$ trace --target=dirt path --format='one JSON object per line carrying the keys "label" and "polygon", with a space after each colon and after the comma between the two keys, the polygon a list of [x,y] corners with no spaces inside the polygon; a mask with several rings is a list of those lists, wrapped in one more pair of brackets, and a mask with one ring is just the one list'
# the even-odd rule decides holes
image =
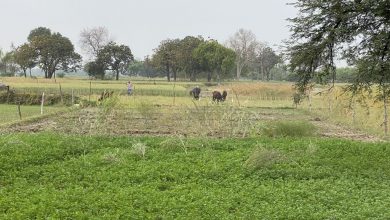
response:
{"label": "dirt path", "polygon": [[338,138],[361,141],[368,142],[374,142],[385,141],[378,137],[361,132],[357,131],[355,131],[347,127],[342,126],[330,123],[331,122],[313,120],[312,122],[320,131],[320,135],[324,137],[337,138]]}

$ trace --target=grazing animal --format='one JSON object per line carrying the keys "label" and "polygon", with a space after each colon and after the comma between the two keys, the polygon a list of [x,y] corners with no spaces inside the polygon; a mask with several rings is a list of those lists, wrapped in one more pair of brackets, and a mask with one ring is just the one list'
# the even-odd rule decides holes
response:
{"label": "grazing animal", "polygon": [[215,101],[220,102],[221,102],[225,101],[227,94],[228,93],[224,90],[222,93],[222,94],[218,91],[213,91],[212,95],[212,99],[215,103]]}
{"label": "grazing animal", "polygon": [[3,83],[0,83],[0,90],[7,90],[8,93],[10,88],[8,85],[7,85]]}
{"label": "grazing animal", "polygon": [[199,100],[201,90],[198,86],[194,88],[190,91],[190,95],[194,97],[194,99]]}
{"label": "grazing animal", "polygon": [[113,95],[113,91],[109,92],[105,90],[104,90],[101,95],[99,99],[97,100],[99,101],[103,101],[105,99],[109,98]]}

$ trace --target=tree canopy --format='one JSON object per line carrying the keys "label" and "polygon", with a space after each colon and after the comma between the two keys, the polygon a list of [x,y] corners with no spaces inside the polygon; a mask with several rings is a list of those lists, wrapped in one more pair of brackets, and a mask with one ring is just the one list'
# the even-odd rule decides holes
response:
{"label": "tree canopy", "polygon": [[288,47],[288,53],[290,57],[290,69],[297,73],[298,79],[297,87],[300,92],[304,92],[317,79],[329,78],[334,82],[336,71],[335,58],[339,55],[346,60],[348,64],[356,67],[356,73],[351,85],[347,88],[355,94],[360,91],[370,91],[375,84],[379,90],[378,100],[384,101],[385,117],[384,123],[387,134],[387,111],[386,113],[387,100],[390,94],[390,1],[385,0],[299,0],[292,4],[299,9],[299,13],[297,17],[290,19],[292,33]]}
{"label": "tree canopy", "polygon": [[210,40],[202,43],[195,49],[194,54],[195,58],[197,59],[204,70],[208,72],[207,79],[209,83],[211,80],[212,74],[214,71],[217,75],[218,82],[220,80],[221,74],[226,73],[233,68],[234,64],[235,56],[235,52],[230,49],[225,47],[214,40]]}
{"label": "tree canopy", "polygon": [[128,71],[128,66],[129,68],[130,63],[134,61],[134,58],[132,53],[129,47],[125,45],[118,45],[114,42],[110,42],[100,50],[99,49],[96,63],[97,62],[103,65],[105,70],[109,70],[114,71],[116,76],[116,80],[120,79],[119,78],[119,74]]}
{"label": "tree canopy", "polygon": [[63,36],[59,33],[52,33],[49,28],[40,27],[31,31],[28,37],[30,47],[35,51],[36,60],[39,67],[43,70],[45,74],[45,78],[52,78],[57,70],[61,69],[65,71],[73,71],[81,67],[81,56],[74,51],[74,46],[68,38]]}
{"label": "tree canopy", "polygon": [[20,68],[23,72],[23,73],[26,78],[26,73],[27,69],[30,69],[30,78],[31,76],[31,69],[36,66],[36,54],[33,48],[27,43],[26,43],[15,49],[14,56],[15,62]]}
{"label": "tree canopy", "polygon": [[236,55],[236,60],[235,58],[236,66],[236,79],[238,80],[240,79],[243,68],[244,68],[250,65],[250,64],[253,60],[255,56],[255,52],[257,44],[257,42],[255,34],[249,30],[247,30],[240,28],[234,35],[229,38],[228,42],[228,46],[235,51]]}

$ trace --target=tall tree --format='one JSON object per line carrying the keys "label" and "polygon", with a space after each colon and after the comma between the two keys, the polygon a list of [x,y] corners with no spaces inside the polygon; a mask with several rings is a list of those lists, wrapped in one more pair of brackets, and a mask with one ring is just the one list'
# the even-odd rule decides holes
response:
{"label": "tall tree", "polygon": [[198,61],[194,56],[194,50],[204,41],[203,37],[199,36],[197,37],[189,36],[188,36],[181,40],[180,41],[179,46],[179,50],[177,56],[179,68],[186,74],[188,73],[191,81],[196,81],[196,75],[201,71],[199,62]]}
{"label": "tall tree", "polygon": [[97,58],[97,62],[103,64],[106,70],[110,70],[115,72],[117,81],[119,78],[119,74],[122,73],[122,74],[128,71],[128,67],[130,63],[134,61],[134,58],[132,53],[129,47],[125,45],[118,45],[114,42],[110,42],[100,50],[99,50]]}
{"label": "tall tree", "polygon": [[258,68],[263,80],[265,80],[269,81],[271,78],[271,69],[277,64],[281,62],[281,58],[277,55],[273,49],[266,44],[264,43],[258,43],[256,49],[256,55],[255,64]]}
{"label": "tall tree", "polygon": [[3,66],[4,73],[3,74],[7,76],[14,76],[18,69],[16,65],[15,64],[15,60],[14,51],[12,50],[13,51],[6,52],[2,58],[1,57],[1,62]]}
{"label": "tall tree", "polygon": [[212,77],[212,73],[215,73],[217,77],[217,81],[220,82],[221,74],[227,74],[231,70],[234,65],[235,56],[235,52],[230,49],[225,47],[214,40],[210,40],[200,44],[194,51],[194,56],[198,61],[202,67],[207,73],[207,81],[210,82]]}
{"label": "tall tree", "polygon": [[32,30],[29,35],[27,39],[28,39],[29,42],[33,41],[33,40],[35,37],[50,36],[52,35],[52,33],[50,29],[45,27],[39,27],[37,28]]}
{"label": "tall tree", "polygon": [[361,91],[370,91],[377,86],[380,95],[378,98],[383,101],[384,111],[384,124],[385,132],[387,135],[388,127],[387,105],[390,93],[390,75],[389,71],[390,53],[390,2],[387,0],[328,0],[330,1],[316,0],[311,1],[303,0],[299,0],[293,5],[300,10],[298,16],[290,20],[292,23],[291,29],[292,33],[288,48],[290,59],[290,69],[296,72],[298,76],[297,88],[302,92],[312,84],[314,78],[322,78],[331,76],[333,82],[336,74],[336,68],[334,60],[338,53],[342,54],[349,64],[357,67],[357,74],[352,84],[347,88],[355,94]]}
{"label": "tall tree", "polygon": [[109,33],[106,27],[95,27],[93,28],[87,28],[82,30],[80,34],[80,41],[81,47],[84,51],[84,52],[88,54],[90,59],[95,59],[97,56],[99,51],[110,42],[109,37]]}
{"label": "tall tree", "polygon": [[27,43],[26,43],[15,49],[14,56],[15,62],[20,68],[23,72],[24,76],[27,77],[26,71],[28,70],[26,69],[30,69],[30,78],[31,76],[31,69],[35,67],[37,63],[36,62],[36,54],[33,48]]}
{"label": "tall tree", "polygon": [[67,71],[76,69],[80,67],[81,60],[81,56],[74,51],[74,47],[70,40],[59,33],[51,33],[50,29],[41,27],[31,31],[28,37],[30,45],[34,50],[36,54],[38,64],[45,74],[45,78],[52,78],[55,74],[56,71],[61,69]]}
{"label": "tall tree", "polygon": [[155,68],[164,72],[165,72],[168,81],[171,81],[171,73],[173,74],[174,80],[175,82],[176,80],[176,76],[178,69],[179,71],[179,66],[177,57],[179,52],[179,48],[180,40],[178,39],[169,39],[161,41],[160,45],[153,51],[155,52],[152,57],[152,63]]}
{"label": "tall tree", "polygon": [[85,70],[88,74],[88,75],[96,78],[101,79],[103,80],[105,75],[105,67],[103,63],[101,63],[94,61],[90,61],[84,65],[84,72]]}
{"label": "tall tree", "polygon": [[255,34],[249,30],[247,30],[240,28],[234,35],[230,37],[227,43],[229,47],[233,49],[235,51],[236,55],[236,72],[237,70],[236,77],[238,81],[240,79],[243,68],[247,67],[254,59],[255,57],[255,51],[257,43]]}

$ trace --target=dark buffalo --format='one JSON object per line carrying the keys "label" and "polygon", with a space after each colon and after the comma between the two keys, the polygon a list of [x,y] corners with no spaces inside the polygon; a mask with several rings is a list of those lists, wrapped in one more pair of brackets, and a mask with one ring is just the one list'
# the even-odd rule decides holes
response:
{"label": "dark buffalo", "polygon": [[9,91],[9,86],[3,83],[0,83],[0,90],[5,90]]}
{"label": "dark buffalo", "polygon": [[194,99],[199,100],[201,89],[198,87],[193,88],[190,92],[190,95],[194,97]]}
{"label": "dark buffalo", "polygon": [[213,91],[212,96],[213,101],[221,102],[225,101],[227,94],[228,93],[224,90],[222,93],[222,94],[218,91]]}

